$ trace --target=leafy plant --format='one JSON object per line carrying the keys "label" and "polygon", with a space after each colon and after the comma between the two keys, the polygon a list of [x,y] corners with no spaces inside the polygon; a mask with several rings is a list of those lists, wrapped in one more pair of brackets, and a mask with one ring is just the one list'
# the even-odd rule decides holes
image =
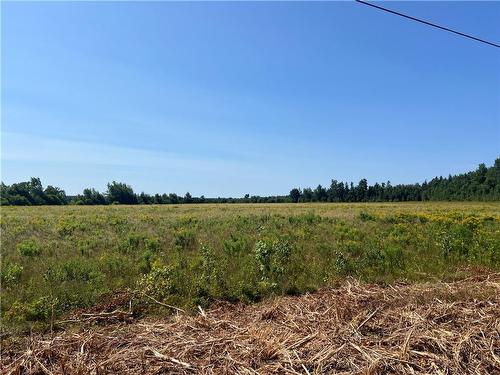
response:
{"label": "leafy plant", "polygon": [[176,293],[177,289],[174,270],[172,267],[163,265],[158,262],[153,263],[153,264],[150,272],[141,278],[138,284],[139,290],[148,296],[152,297],[161,301],[166,300],[172,295]]}
{"label": "leafy plant", "polygon": [[275,281],[278,279],[282,278],[286,271],[290,257],[292,253],[292,249],[290,245],[287,241],[280,240],[268,241],[258,240],[254,250],[255,256],[261,275],[263,281]]}
{"label": "leafy plant", "polygon": [[20,255],[30,257],[38,256],[41,254],[41,250],[38,244],[33,240],[28,240],[17,244],[17,249]]}
{"label": "leafy plant", "polygon": [[23,266],[13,263],[8,262],[3,265],[1,272],[1,277],[2,287],[7,288],[12,287],[16,282],[20,280],[22,274]]}

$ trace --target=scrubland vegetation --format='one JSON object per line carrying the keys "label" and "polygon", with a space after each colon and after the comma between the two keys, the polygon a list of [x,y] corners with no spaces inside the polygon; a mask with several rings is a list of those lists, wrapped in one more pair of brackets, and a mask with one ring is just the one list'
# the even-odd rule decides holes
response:
{"label": "scrubland vegetation", "polygon": [[111,292],[126,291],[131,295],[134,310],[144,314],[164,314],[169,309],[156,302],[191,311],[199,305],[205,307],[215,300],[253,302],[272,295],[297,294],[336,284],[349,276],[372,282],[453,280],[484,269],[500,271],[500,203],[407,203],[351,204],[209,205],[128,206],[120,205],[93,207],[70,206],[54,207],[3,207],[1,220],[2,238],[2,257],[1,274],[2,290],[1,313],[4,332],[21,332],[28,329],[45,329],[69,312],[95,304]]}

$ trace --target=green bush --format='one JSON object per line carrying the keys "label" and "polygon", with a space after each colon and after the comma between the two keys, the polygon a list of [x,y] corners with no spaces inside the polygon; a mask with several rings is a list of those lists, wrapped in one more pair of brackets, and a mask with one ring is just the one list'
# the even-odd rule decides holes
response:
{"label": "green bush", "polygon": [[136,271],[137,263],[134,259],[126,255],[114,252],[110,252],[102,255],[98,260],[98,268],[108,279],[111,278],[114,282],[118,279],[122,279],[126,280],[131,278],[135,275]]}
{"label": "green bush", "polygon": [[359,215],[360,220],[363,221],[376,221],[376,217],[373,215],[365,211],[361,211]]}
{"label": "green bush", "polygon": [[79,240],[77,243],[77,247],[79,250],[81,255],[86,257],[90,256],[91,252],[97,249],[99,244],[98,243],[95,239],[89,238],[91,239]]}
{"label": "green bush", "polygon": [[290,224],[297,225],[305,225],[303,224],[310,225],[320,223],[323,219],[322,217],[318,215],[313,212],[309,212],[309,213],[298,215],[290,216],[288,219]]}
{"label": "green bush", "polygon": [[165,266],[155,261],[152,266],[151,271],[140,279],[138,283],[139,290],[148,296],[152,297],[161,301],[168,300],[168,298],[177,292],[177,286],[178,280],[176,280],[174,269],[169,266]]}
{"label": "green bush", "polygon": [[71,281],[86,283],[97,284],[103,279],[103,274],[99,271],[98,264],[81,258],[75,258],[49,267],[44,276],[47,281],[51,283],[59,283]]}
{"label": "green bush", "polygon": [[395,246],[391,246],[386,248],[384,252],[386,261],[389,269],[392,270],[401,270],[405,268],[406,262],[404,253],[402,248]]}
{"label": "green bush", "polygon": [[8,288],[13,286],[16,282],[20,280],[23,271],[23,267],[17,264],[8,262],[2,265],[1,276],[1,280],[3,288]]}
{"label": "green bush", "polygon": [[146,238],[145,241],[145,246],[146,250],[151,251],[149,252],[155,253],[159,251],[160,247],[160,243],[158,239],[154,238]]}
{"label": "green bush", "polygon": [[154,259],[154,253],[153,251],[148,249],[143,252],[140,259],[139,264],[139,268],[141,272],[145,274],[150,272],[152,268],[152,263]]}
{"label": "green bush", "polygon": [[125,240],[118,245],[118,250],[123,253],[125,254],[132,253],[138,250],[144,246],[144,244],[146,237],[145,235],[136,233],[130,233],[125,239]]}
{"label": "green bush", "polygon": [[292,251],[292,247],[287,241],[279,240],[268,241],[258,240],[255,246],[254,252],[261,276],[262,281],[267,282],[272,282],[281,281],[281,280],[285,274]]}
{"label": "green bush", "polygon": [[202,269],[201,281],[204,286],[210,293],[213,296],[221,297],[227,294],[227,287],[223,273],[223,269],[225,265],[224,261],[221,257],[217,257],[212,249],[205,245],[200,248],[201,262],[201,271]]}
{"label": "green bush", "polygon": [[441,233],[441,247],[443,256],[445,259],[452,257],[466,259],[470,259],[470,252],[472,251],[477,239],[475,234],[478,230],[479,222],[476,218],[469,218],[459,223],[449,223],[445,225],[445,229]]}
{"label": "green bush", "polygon": [[25,314],[26,320],[31,321],[46,321],[50,319],[56,308],[57,303],[58,303],[57,299],[46,296],[37,299],[32,302],[26,306],[25,310]]}
{"label": "green bush", "polygon": [[357,270],[356,263],[349,257],[342,253],[336,253],[334,260],[334,268],[337,273],[341,276],[352,276],[356,274]]}
{"label": "green bush", "polygon": [[191,229],[187,229],[183,228],[185,229],[181,229],[175,233],[174,238],[175,242],[175,246],[176,246],[182,249],[191,249],[195,246],[196,242],[196,237],[195,232]]}
{"label": "green bush", "polygon": [[38,256],[41,254],[41,250],[37,243],[33,240],[28,240],[17,244],[17,249],[20,255],[30,257]]}
{"label": "green bush", "polygon": [[247,249],[248,245],[248,241],[245,238],[241,237],[234,236],[232,233],[229,240],[224,241],[223,245],[225,253],[229,256],[238,256],[236,255],[241,254]]}

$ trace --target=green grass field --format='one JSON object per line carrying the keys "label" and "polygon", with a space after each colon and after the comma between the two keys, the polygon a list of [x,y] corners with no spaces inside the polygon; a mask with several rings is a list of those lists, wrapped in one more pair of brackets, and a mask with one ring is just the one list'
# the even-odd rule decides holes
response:
{"label": "green grass field", "polygon": [[152,299],[188,310],[200,305],[205,306],[215,299],[250,302],[274,295],[301,293],[336,284],[341,279],[351,276],[367,281],[381,282],[456,279],[484,269],[500,270],[500,203],[425,203],[318,204],[246,204],[131,206],[2,207],[1,227],[2,231],[2,292],[1,309],[3,330],[11,332],[46,328],[50,322],[75,309],[89,307],[111,292],[127,290],[133,296],[134,307],[143,313],[159,313],[161,308]]}

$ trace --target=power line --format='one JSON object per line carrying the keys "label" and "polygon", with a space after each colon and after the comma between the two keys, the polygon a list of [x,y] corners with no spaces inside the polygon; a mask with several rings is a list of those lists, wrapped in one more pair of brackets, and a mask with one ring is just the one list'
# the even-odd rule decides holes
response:
{"label": "power line", "polygon": [[356,2],[373,7],[377,9],[391,13],[411,20],[415,21],[440,29],[462,36],[467,38],[487,44],[495,47],[500,48],[500,45],[495,43],[484,40],[458,31],[454,30],[420,19],[391,10],[362,0],[355,0]]}

